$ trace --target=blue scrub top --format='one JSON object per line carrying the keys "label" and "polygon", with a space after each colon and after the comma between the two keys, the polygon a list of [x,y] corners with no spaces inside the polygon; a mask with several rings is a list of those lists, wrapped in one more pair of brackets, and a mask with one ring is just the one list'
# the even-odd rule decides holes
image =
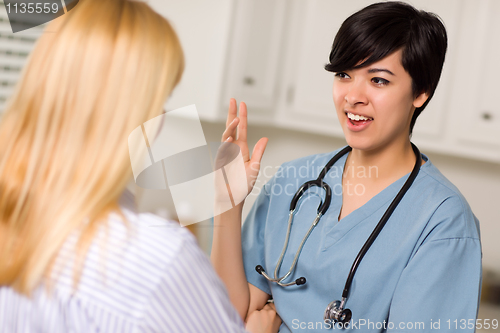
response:
{"label": "blue scrub top", "polygon": [[[424,164],[414,182],[363,259],[354,277],[346,305],[353,313],[349,328],[367,332],[426,332],[431,330],[445,332],[474,332],[479,300],[482,274],[479,223],[465,199],[454,185],[445,178],[424,154]],[[344,168],[360,177],[376,176],[376,169],[366,170],[345,166],[347,153],[335,164],[324,179],[332,189],[332,201],[329,209],[312,232],[302,250],[295,271],[283,282],[290,282],[304,275],[308,282],[301,286],[282,287],[268,281],[254,270],[256,265],[262,265],[268,274],[272,277],[285,241],[291,197],[303,183],[316,178],[324,166],[336,152],[310,156],[283,164],[274,177],[262,189],[243,226],[242,241],[245,270],[248,282],[273,296],[278,313],[283,321],[279,332],[340,331],[332,323],[323,321],[324,310],[331,301],[340,300],[349,271],[357,254],[410,174],[396,181],[339,222],[338,218],[342,203],[342,175]],[[300,201],[293,222],[288,248],[278,275],[283,276],[289,269],[299,245],[314,219],[318,207],[324,194],[319,190],[309,190]],[[344,189],[361,193],[362,188],[351,188]]]}

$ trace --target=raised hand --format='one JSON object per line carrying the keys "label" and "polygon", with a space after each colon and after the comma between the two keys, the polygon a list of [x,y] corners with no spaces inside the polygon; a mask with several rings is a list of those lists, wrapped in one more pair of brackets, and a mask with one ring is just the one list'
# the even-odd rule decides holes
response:
{"label": "raised hand", "polygon": [[268,140],[267,138],[261,138],[255,145],[253,149],[252,156],[250,157],[247,140],[247,108],[245,103],[241,101],[239,108],[239,118],[238,116],[236,99],[231,98],[230,100],[226,124],[226,128],[222,136],[222,141],[233,143],[239,146],[243,157],[247,179],[247,191],[246,196],[250,193],[256,181],[260,167],[261,160],[267,144]]}

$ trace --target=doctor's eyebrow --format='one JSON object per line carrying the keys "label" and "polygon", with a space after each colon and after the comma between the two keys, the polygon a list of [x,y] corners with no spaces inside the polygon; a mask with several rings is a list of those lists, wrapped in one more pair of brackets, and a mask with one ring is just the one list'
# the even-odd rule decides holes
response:
{"label": "doctor's eyebrow", "polygon": [[372,68],[368,70],[368,74],[369,73],[386,72],[391,75],[395,76],[395,74],[390,71],[391,70],[380,68]]}

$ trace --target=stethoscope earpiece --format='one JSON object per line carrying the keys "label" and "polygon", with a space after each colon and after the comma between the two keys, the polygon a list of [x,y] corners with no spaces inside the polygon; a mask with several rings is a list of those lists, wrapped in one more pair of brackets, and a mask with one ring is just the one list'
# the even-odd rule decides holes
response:
{"label": "stethoscope earpiece", "polygon": [[306,283],[306,279],[305,277],[301,277],[295,280],[296,285],[302,285]]}
{"label": "stethoscope earpiece", "polygon": [[270,281],[278,283],[281,286],[300,285],[302,285],[306,283],[306,279],[305,277],[301,277],[290,283],[285,283],[287,284],[280,282],[285,278],[277,279],[273,279],[268,276],[265,272],[264,268],[260,265],[257,265],[255,268],[256,271]]}
{"label": "stethoscope earpiece", "polygon": [[330,303],[326,308],[324,316],[324,320],[337,323],[341,323],[344,327],[350,321],[352,317],[352,313],[350,309],[343,309],[343,305],[341,301],[337,300]]}

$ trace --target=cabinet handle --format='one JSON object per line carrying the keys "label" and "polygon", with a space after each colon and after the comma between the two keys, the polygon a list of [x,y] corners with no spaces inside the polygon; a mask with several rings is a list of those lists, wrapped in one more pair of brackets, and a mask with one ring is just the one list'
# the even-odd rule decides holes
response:
{"label": "cabinet handle", "polygon": [[292,104],[293,103],[295,91],[294,86],[289,86],[287,91],[286,98],[288,104]]}
{"label": "cabinet handle", "polygon": [[243,81],[245,85],[250,85],[248,86],[254,85],[255,81],[252,77],[245,77],[243,80]]}
{"label": "cabinet handle", "polygon": [[491,121],[493,119],[493,115],[489,112],[483,112],[481,116],[482,116],[483,120],[487,121]]}

